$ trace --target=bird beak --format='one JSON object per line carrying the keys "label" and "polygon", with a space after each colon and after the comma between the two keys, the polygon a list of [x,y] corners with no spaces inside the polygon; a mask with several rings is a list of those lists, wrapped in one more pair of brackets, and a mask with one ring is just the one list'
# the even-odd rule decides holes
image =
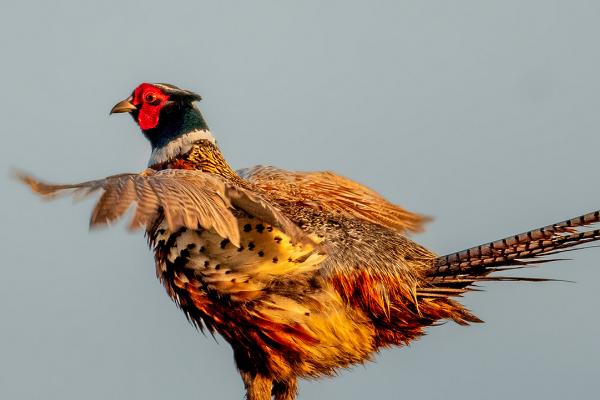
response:
{"label": "bird beak", "polygon": [[110,114],[117,113],[132,112],[133,110],[137,110],[137,108],[132,102],[132,98],[131,96],[126,99],[118,103],[111,109]]}

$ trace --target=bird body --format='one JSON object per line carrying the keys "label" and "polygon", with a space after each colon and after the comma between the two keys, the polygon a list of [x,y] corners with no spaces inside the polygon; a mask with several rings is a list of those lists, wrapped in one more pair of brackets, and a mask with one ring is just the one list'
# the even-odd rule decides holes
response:
{"label": "bird body", "polygon": [[143,84],[137,87],[131,97],[115,105],[113,112],[130,112],[153,147],[148,169],[139,174],[123,174],[73,185],[49,185],[24,175],[20,178],[37,192],[49,196],[64,192],[90,193],[104,191],[92,213],[91,225],[103,224],[119,218],[135,203],[130,228],[144,227],[156,261],[156,272],[166,291],[196,327],[220,334],[232,346],[236,363],[246,387],[248,400],[292,400],[296,397],[297,378],[328,376],[343,368],[369,360],[381,348],[406,344],[422,335],[425,328],[445,319],[465,324],[481,321],[455,300],[482,280],[537,280],[492,275],[492,273],[547,261],[539,256],[554,254],[600,238],[600,231],[587,228],[600,220],[600,211],[446,256],[440,257],[409,239],[407,233],[420,231],[427,218],[390,203],[371,189],[331,172],[293,172],[271,167],[257,167],[236,171],[225,160],[198,109],[192,105],[200,96],[167,84]]}
{"label": "bird body", "polygon": [[[278,207],[293,224],[300,227],[308,237],[295,239],[268,221],[242,214],[236,216],[240,237],[238,246],[213,231],[180,229],[173,231],[163,222],[147,232],[156,255],[158,275],[172,297],[195,324],[218,332],[232,344],[239,369],[258,370],[282,383],[295,376],[317,377],[368,359],[379,347],[407,342],[419,334],[408,330],[402,338],[397,331],[381,334],[365,310],[348,308],[348,302],[357,290],[373,292],[370,301],[375,301],[382,316],[391,312],[375,280],[389,278],[397,283],[415,281],[414,265],[406,265],[402,274],[403,250],[415,249],[413,258],[422,257],[424,265],[436,257],[392,229],[325,210],[327,203],[320,205],[306,193],[295,197],[297,188],[272,184],[281,174],[287,179],[294,174],[272,168],[257,167],[237,174],[226,164],[217,147],[208,140],[193,145],[188,152],[163,165],[153,165],[153,169],[192,169],[219,175],[263,196]],[[369,262],[381,275],[373,278],[359,270]],[[421,218],[395,207],[397,211],[415,223]],[[410,288],[401,288],[412,304],[414,294]],[[335,190],[334,175],[329,173],[327,183]],[[328,195],[329,201],[338,200],[334,192]],[[245,305],[243,314],[235,305],[241,303]],[[359,282],[364,288],[350,287]],[[278,194],[275,190],[285,190],[287,194]]]}

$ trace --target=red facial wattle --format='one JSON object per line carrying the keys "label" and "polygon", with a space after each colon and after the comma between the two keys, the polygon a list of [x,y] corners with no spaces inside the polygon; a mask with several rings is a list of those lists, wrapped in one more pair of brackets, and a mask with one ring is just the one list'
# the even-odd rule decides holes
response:
{"label": "red facial wattle", "polygon": [[132,103],[138,108],[137,122],[142,130],[148,130],[156,127],[159,122],[159,115],[161,110],[169,98],[169,96],[165,94],[156,86],[147,83],[143,83],[134,90]]}

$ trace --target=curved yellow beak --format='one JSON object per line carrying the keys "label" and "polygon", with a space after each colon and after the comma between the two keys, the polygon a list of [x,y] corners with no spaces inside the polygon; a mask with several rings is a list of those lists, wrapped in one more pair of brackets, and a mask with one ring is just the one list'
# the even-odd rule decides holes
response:
{"label": "curved yellow beak", "polygon": [[137,108],[132,102],[132,98],[131,96],[126,99],[121,101],[114,106],[111,110],[109,115],[115,113],[119,113],[130,112],[134,110],[137,110]]}

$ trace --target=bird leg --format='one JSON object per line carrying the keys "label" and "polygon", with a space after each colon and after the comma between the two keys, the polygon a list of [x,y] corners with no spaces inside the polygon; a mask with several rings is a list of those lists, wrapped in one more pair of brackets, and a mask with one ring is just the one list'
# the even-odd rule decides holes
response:
{"label": "bird leg", "polygon": [[272,400],[272,393],[273,380],[261,374],[252,372],[240,371],[240,374],[244,383],[246,390],[246,400]]}
{"label": "bird leg", "polygon": [[297,393],[297,381],[295,377],[292,377],[284,381],[275,381],[273,384],[272,395],[273,393],[274,400],[295,400]]}

